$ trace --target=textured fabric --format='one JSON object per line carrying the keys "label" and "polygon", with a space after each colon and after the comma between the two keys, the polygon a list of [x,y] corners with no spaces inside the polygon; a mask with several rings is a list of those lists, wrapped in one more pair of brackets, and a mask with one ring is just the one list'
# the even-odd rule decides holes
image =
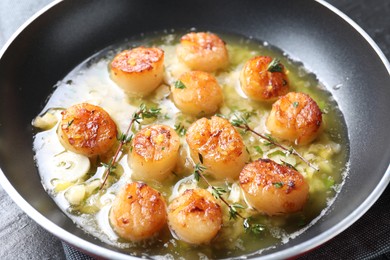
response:
{"label": "textured fabric", "polygon": [[93,260],[94,258],[87,255],[83,253],[68,245],[67,243],[63,242],[62,243],[63,247],[66,258],[66,259],[71,260]]}
{"label": "textured fabric", "polygon": [[310,252],[299,258],[299,260],[310,259],[385,259],[390,258],[390,235],[389,231],[390,221],[390,211],[384,209],[388,209],[390,204],[390,185],[381,197],[367,213],[360,219],[345,231],[315,250]]}
{"label": "textured fabric", "polygon": [[64,253],[60,241],[37,224],[24,213],[11,199],[0,186],[0,257],[1,260],[12,260],[17,259],[21,260],[26,259],[53,259],[60,260],[65,259]]}

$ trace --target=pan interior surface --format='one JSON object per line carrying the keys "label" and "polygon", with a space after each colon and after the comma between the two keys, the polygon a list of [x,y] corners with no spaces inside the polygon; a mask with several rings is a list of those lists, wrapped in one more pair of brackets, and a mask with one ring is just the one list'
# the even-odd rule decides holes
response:
{"label": "pan interior surface", "polygon": [[[285,244],[265,252],[261,255],[287,257],[307,250],[339,233],[364,213],[384,189],[389,181],[388,165],[390,157],[389,138],[387,132],[390,124],[386,114],[389,110],[390,84],[389,72],[380,56],[367,40],[346,21],[317,2],[299,1],[280,1],[272,4],[266,1],[247,2],[223,1],[197,1],[189,3],[130,1],[117,1],[115,5],[107,1],[90,1],[68,2],[64,1],[57,4],[35,19],[17,36],[4,52],[0,61],[1,108],[0,113],[0,166],[4,174],[5,188],[24,209],[31,216],[41,225],[53,227],[50,231],[64,240],[79,247],[83,250],[105,257],[125,258],[123,254],[115,253],[116,249],[96,240],[79,229],[57,207],[44,190],[33,160],[31,119],[41,110],[54,85],[78,64],[98,51],[132,36],[147,32],[160,31],[171,28],[194,28],[201,30],[228,32],[266,41],[284,51],[295,60],[300,60],[308,70],[313,72],[332,94],[343,112],[348,130],[350,145],[350,167],[349,176],[341,192],[328,213],[315,225],[301,235]],[[149,14],[148,19],[144,19],[145,12]],[[370,88],[375,85],[375,92]]]}
{"label": "pan interior surface", "polygon": [[[218,111],[217,118],[234,122],[242,118],[259,132],[271,108],[271,104],[250,100],[242,93],[238,85],[241,68],[249,59],[259,55],[276,58],[288,72],[288,79],[282,89],[289,90],[292,97],[297,96],[296,92],[303,92],[318,102],[322,111],[323,129],[315,142],[308,145],[295,148],[298,153],[312,159],[305,162],[296,155],[286,154],[281,148],[259,140],[249,133],[240,135],[250,156],[250,162],[254,162],[261,158],[267,158],[281,164],[286,163],[303,175],[310,188],[308,199],[302,211],[277,216],[266,216],[250,210],[239,189],[239,181],[235,178],[222,182],[211,178],[206,174],[209,185],[223,190],[225,200],[232,205],[244,205],[240,212],[240,216],[252,216],[244,223],[257,229],[243,227],[241,218],[230,219],[227,206],[222,205],[223,224],[213,242],[204,246],[189,247],[167,229],[162,229],[156,237],[152,239],[154,245],[134,244],[119,239],[109,225],[109,209],[114,207],[113,197],[127,182],[139,180],[142,169],[134,169],[131,163],[136,159],[132,153],[135,149],[137,141],[132,142],[131,148],[125,147],[120,150],[128,157],[120,158],[112,165],[116,165],[106,182],[103,190],[96,190],[96,185],[101,185],[102,175],[104,167],[99,162],[107,164],[111,157],[86,164],[87,158],[66,152],[58,140],[61,139],[60,129],[68,129],[80,126],[77,120],[62,120],[56,124],[52,123],[48,126],[46,119],[58,118],[73,111],[70,107],[75,104],[87,103],[97,105],[107,111],[117,124],[119,132],[126,133],[131,115],[136,113],[142,103],[162,111],[156,119],[148,119],[146,124],[135,124],[133,140],[137,140],[145,130],[138,130],[142,125],[143,129],[151,125],[168,125],[179,134],[181,146],[177,166],[172,170],[175,174],[168,173],[157,185],[154,180],[140,178],[143,182],[161,192],[168,205],[174,204],[174,199],[179,198],[184,190],[198,187],[207,188],[203,180],[195,181],[192,167],[187,164],[192,160],[186,148],[194,139],[189,139],[190,125],[203,120],[184,113],[174,106],[172,95],[182,94],[183,90],[169,89],[168,84],[173,85],[181,75],[192,75],[192,80],[196,81],[198,73],[193,71],[189,74],[188,69],[177,61],[176,54],[180,37],[188,32],[169,31],[165,32],[146,34],[139,38],[105,49],[81,64],[57,84],[54,92],[38,117],[34,121],[33,125],[41,128],[34,138],[35,157],[44,187],[64,212],[81,228],[105,242],[123,249],[124,253],[149,256],[173,255],[189,258],[202,254],[212,259],[240,256],[266,249],[276,244],[285,243],[314,224],[333,200],[345,177],[348,148],[346,129],[344,121],[336,103],[312,73],[306,72],[303,66],[284,56],[282,52],[267,44],[240,36],[218,34],[226,44],[229,54],[230,66],[214,74],[222,86],[223,103]],[[164,50],[165,80],[152,94],[145,97],[129,97],[110,79],[108,67],[115,55],[133,46],[154,46]],[[278,191],[282,191],[284,186],[290,183],[291,190],[299,192],[300,184],[291,179],[289,181],[279,182]],[[78,194],[84,194],[82,202],[78,196],[71,195],[76,189]],[[223,128],[212,130],[213,135],[219,135]],[[305,103],[302,99],[295,105],[303,107]],[[186,82],[184,89],[193,87]],[[229,148],[221,147],[219,149],[229,152]],[[291,147],[286,142],[283,147]],[[275,207],[271,205],[270,209],[276,211]],[[223,139],[217,141],[223,143]]]}

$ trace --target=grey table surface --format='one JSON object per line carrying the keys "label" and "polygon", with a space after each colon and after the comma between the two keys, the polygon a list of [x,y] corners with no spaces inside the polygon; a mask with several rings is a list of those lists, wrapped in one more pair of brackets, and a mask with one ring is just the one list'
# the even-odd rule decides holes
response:
{"label": "grey table surface", "polygon": [[[55,237],[28,217],[12,200],[0,185],[0,259],[66,259],[61,241]],[[390,59],[390,0],[329,0],[327,1],[346,14],[364,29],[374,40],[379,46],[388,59]],[[36,12],[52,1],[50,0],[0,0],[0,46],[1,48],[17,29]],[[378,257],[382,259],[390,259],[390,246],[378,241],[378,247],[359,248],[358,250],[367,250],[367,257],[373,253]],[[386,232],[390,235],[390,215],[390,208],[388,205],[390,189],[389,186],[378,202],[373,207],[384,207],[381,214],[387,218],[389,222],[388,229],[381,232]],[[370,223],[369,211],[356,223],[350,229],[357,229],[370,225],[370,228],[375,228],[375,223]],[[323,259],[327,257],[319,252],[311,252],[307,258],[321,257]],[[337,237],[334,239],[323,246],[331,246],[332,243],[337,243]],[[339,235],[340,236],[346,235],[348,229]]]}

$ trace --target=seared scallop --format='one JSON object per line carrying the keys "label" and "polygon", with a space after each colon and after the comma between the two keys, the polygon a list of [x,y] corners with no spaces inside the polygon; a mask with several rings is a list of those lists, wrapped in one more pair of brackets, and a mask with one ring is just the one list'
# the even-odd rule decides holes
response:
{"label": "seared scallop", "polygon": [[84,155],[88,157],[92,157],[105,154],[112,148],[116,141],[117,133],[117,128],[115,123],[107,112],[103,108],[86,103],[81,103],[70,107],[62,112],[62,118],[58,130],[58,135],[61,142],[66,149],[73,152]]}
{"label": "seared scallop", "polygon": [[284,66],[279,61],[268,56],[257,56],[246,62],[241,71],[240,76],[240,82],[243,92],[251,99],[258,101],[274,101],[279,97],[288,93],[289,87],[287,78]]}
{"label": "seared scallop", "polygon": [[183,74],[171,87],[172,97],[175,105],[184,113],[197,116],[214,114],[218,110],[222,103],[223,99],[222,89],[221,88],[214,76],[206,72],[198,71],[191,71]]}
{"label": "seared scallop", "polygon": [[222,226],[222,211],[220,206],[209,191],[202,189],[190,189],[185,191],[182,195],[173,200],[168,207],[168,223],[171,230],[179,239],[192,244],[208,244],[215,237]]}
{"label": "seared scallop", "polygon": [[216,179],[226,179],[233,180],[237,178],[249,157],[241,136],[228,120],[214,115],[211,119],[203,118],[196,121],[187,129],[186,140],[189,146],[191,156],[196,163],[200,161],[199,157],[203,158],[203,164],[206,168],[206,171]]}
{"label": "seared scallop", "polygon": [[179,154],[180,140],[178,135],[171,127],[164,125],[151,125],[138,132],[134,137],[132,141],[132,147],[128,161],[133,170],[132,177],[138,180],[148,181],[152,180],[161,181],[169,177],[177,162]]}
{"label": "seared scallop", "polygon": [[228,51],[223,40],[216,35],[212,33],[206,32],[191,32],[181,37],[180,44],[177,49],[177,54],[179,61],[183,63],[191,69],[194,70],[199,70],[208,72],[212,72],[217,70],[226,68],[229,63]]}
{"label": "seared scallop", "polygon": [[112,80],[119,86],[125,90],[130,96],[147,96],[161,84],[163,79],[164,65],[164,52],[159,48],[153,48],[140,47],[129,50],[126,50],[116,55],[110,65],[110,75]]}
{"label": "seared scallop", "polygon": [[167,221],[166,204],[164,199],[160,193],[152,188],[143,183],[133,182],[124,186],[117,195],[113,202],[109,217],[112,228],[121,238],[135,242],[147,239],[154,236],[163,228]]}
{"label": "seared scallop", "polygon": [[319,134],[322,121],[322,113],[316,102],[307,94],[301,93],[291,92],[281,98],[273,104],[270,114],[266,122],[266,126],[273,136],[282,139],[301,145],[307,144],[314,140]]}
{"label": "seared scallop", "polygon": [[309,187],[303,176],[297,171],[291,167],[286,165],[281,165],[269,159],[260,159],[245,166],[239,176],[239,182],[248,203],[254,208],[259,211],[269,215],[275,215],[296,212],[303,208],[308,198]]}

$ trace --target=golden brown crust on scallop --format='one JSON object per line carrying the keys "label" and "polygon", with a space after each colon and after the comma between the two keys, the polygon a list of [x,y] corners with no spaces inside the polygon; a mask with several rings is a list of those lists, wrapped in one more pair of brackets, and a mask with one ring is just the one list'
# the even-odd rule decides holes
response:
{"label": "golden brown crust on scallop", "polygon": [[132,144],[134,153],[136,153],[147,161],[150,160],[157,161],[163,158],[164,156],[173,150],[171,149],[178,150],[180,143],[179,137],[176,133],[171,127],[164,125],[152,125],[143,129],[136,134],[133,139]]}
{"label": "golden brown crust on scallop", "polygon": [[130,155],[128,158],[128,163],[133,170],[132,175],[133,179],[145,181],[156,181],[158,182],[163,181],[172,176],[172,172],[178,161],[180,144],[180,139],[176,132],[171,127],[164,125],[152,125],[144,128],[135,135],[132,141],[132,148],[130,151]]}
{"label": "golden brown crust on scallop", "polygon": [[269,159],[260,159],[246,165],[241,172],[239,178],[239,182],[249,203],[258,210],[270,215],[280,214],[294,212],[302,209],[307,199],[309,187],[304,178],[300,173],[291,167],[286,165],[281,165]]}
{"label": "golden brown crust on scallop", "polygon": [[284,67],[280,62],[279,65],[282,69],[280,72],[276,71],[274,72],[268,71],[268,65],[272,62],[272,58],[268,56],[257,56],[247,61],[241,71],[240,78],[241,87],[246,95],[250,98],[254,100],[261,101],[272,101],[279,97],[288,93],[289,89],[288,80],[285,71]]}
{"label": "golden brown crust on scallop", "polygon": [[110,75],[111,79],[129,95],[143,97],[148,95],[156,89],[162,83],[164,74],[164,51],[158,48],[153,48],[139,47],[130,50],[126,50],[116,55],[110,65]]}
{"label": "golden brown crust on scallop", "polygon": [[228,53],[224,41],[220,39],[217,35],[207,32],[191,32],[181,37],[180,44],[177,50],[178,59],[189,67],[194,70],[199,70],[211,72],[216,70],[225,68],[228,65],[229,61]]}
{"label": "golden brown crust on scallop", "polygon": [[220,206],[212,195],[207,190],[199,189],[191,189],[185,191],[182,195],[175,199],[168,207],[168,219],[171,230],[182,240],[195,244],[207,244],[214,238],[222,226],[222,211]]}
{"label": "golden brown crust on scallop", "polygon": [[208,196],[211,195],[207,191],[200,189],[196,190],[190,189],[184,192],[180,198],[173,201],[169,206],[169,210],[175,212],[181,212],[185,215],[190,214],[194,214],[205,215],[214,222],[215,221],[222,223],[221,214],[221,209],[218,203],[213,199],[215,198]]}
{"label": "golden brown crust on scallop", "polygon": [[107,112],[100,107],[86,103],[82,103],[70,107],[66,110],[62,112],[62,120],[61,120],[58,133],[61,141],[68,150],[90,157],[107,153],[112,147],[115,144],[117,135],[117,129],[116,125]]}
{"label": "golden brown crust on scallop", "polygon": [[319,132],[322,121],[322,113],[316,102],[308,95],[303,93],[291,92],[281,98],[273,104],[271,112],[266,124],[268,129],[275,137],[291,141],[297,144],[305,144],[309,143],[316,138]]}
{"label": "golden brown crust on scallop", "polygon": [[163,228],[167,220],[166,205],[164,200],[160,193],[143,183],[134,182],[126,185],[119,193],[113,203],[110,213],[110,217],[111,225],[118,235],[125,239],[132,241],[139,241],[152,237]]}
{"label": "golden brown crust on scallop", "polygon": [[203,118],[196,121],[187,129],[186,140],[189,146],[191,156],[196,163],[199,163],[199,153],[203,159],[203,164],[206,168],[206,172],[215,178],[220,180],[224,179],[235,180],[244,166],[249,157],[241,136],[228,120],[215,116],[210,119]]}
{"label": "golden brown crust on scallop", "polygon": [[119,70],[128,73],[141,73],[145,71],[152,70],[155,66],[154,64],[159,62],[163,60],[164,56],[164,52],[159,48],[154,48],[138,47],[133,49],[124,51],[116,55],[111,64],[111,70]]}
{"label": "golden brown crust on scallop", "polygon": [[204,159],[210,159],[218,161],[229,161],[234,160],[242,154],[244,149],[244,144],[242,138],[235,128],[231,125],[229,121],[220,117],[214,116],[210,119],[204,118],[198,120],[190,126],[187,132],[186,138],[190,148],[195,150],[202,155]]}
{"label": "golden brown crust on scallop", "polygon": [[185,73],[180,76],[179,80],[186,86],[182,89],[177,88],[173,85],[171,89],[173,100],[176,106],[184,113],[197,116],[214,114],[220,107],[223,101],[223,96],[222,89],[214,76],[206,72],[198,71],[191,71]]}

